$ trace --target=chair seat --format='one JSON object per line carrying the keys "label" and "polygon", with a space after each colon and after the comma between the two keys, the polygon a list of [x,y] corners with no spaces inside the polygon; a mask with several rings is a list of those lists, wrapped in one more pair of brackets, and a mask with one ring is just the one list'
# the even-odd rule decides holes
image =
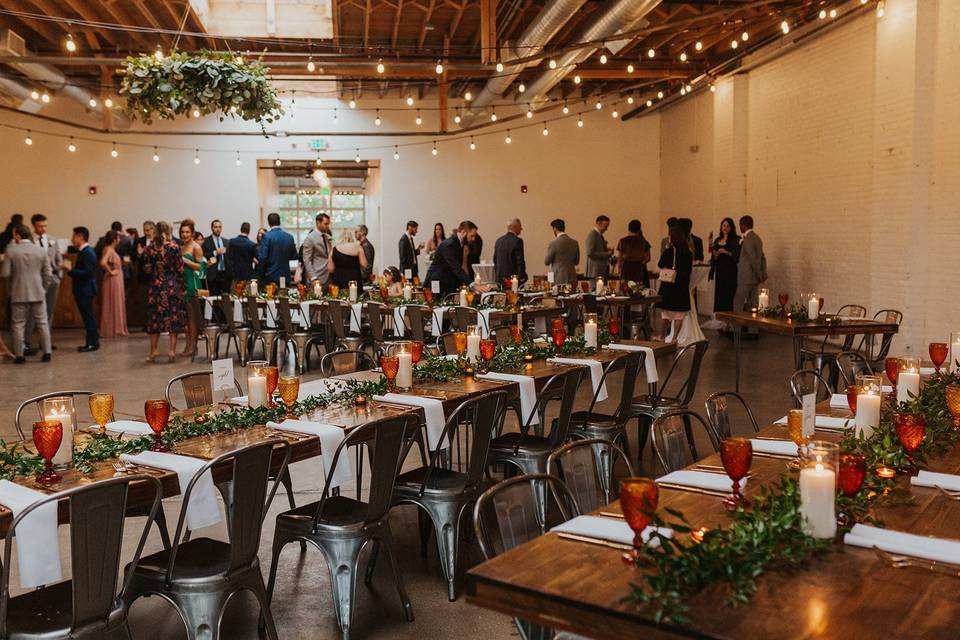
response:
{"label": "chair seat", "polygon": [[[467,478],[466,474],[456,471],[436,467],[430,476],[429,481],[425,489],[425,493],[443,493],[460,492],[464,490]],[[406,497],[418,495],[429,467],[421,467],[401,474],[397,477],[394,492],[395,496]]]}
{"label": "chair seat", "polygon": [[[214,577],[226,575],[230,565],[230,544],[205,537],[192,539],[179,545],[172,577],[175,582],[202,582]],[[170,550],[164,550],[142,558],[135,571],[138,578],[144,578],[154,581],[164,581],[170,558]]]}
{"label": "chair seat", "polygon": [[[367,504],[341,495],[342,496],[329,496],[324,504],[323,512],[318,523],[318,528],[322,529],[327,527],[341,530],[351,528],[361,528],[367,516]],[[277,516],[278,525],[300,528],[308,532],[312,525],[312,520],[318,508],[319,500],[284,512]]]}
{"label": "chair seat", "polygon": [[589,427],[598,429],[609,428],[615,428],[619,425],[615,416],[593,412],[581,411],[576,411],[571,414],[571,427],[575,430],[581,427],[585,424]]}
{"label": "chair seat", "polygon": [[643,411],[666,410],[683,406],[681,402],[678,398],[669,398],[663,397],[659,398],[646,394],[633,397],[631,405],[632,411]]}
{"label": "chair seat", "polygon": [[[14,639],[68,637],[72,615],[72,581],[68,580],[45,588],[30,591],[9,600],[6,625],[9,638]],[[124,606],[118,598],[113,609],[119,613]],[[121,621],[117,626],[123,625]]]}
{"label": "chair seat", "polygon": [[[521,434],[518,432],[513,432],[499,435],[491,441],[490,448],[490,456],[506,453],[512,455],[520,439]],[[522,445],[517,453],[520,455],[529,454],[534,455],[547,453],[553,448],[549,439],[545,437],[528,434],[523,439]]]}

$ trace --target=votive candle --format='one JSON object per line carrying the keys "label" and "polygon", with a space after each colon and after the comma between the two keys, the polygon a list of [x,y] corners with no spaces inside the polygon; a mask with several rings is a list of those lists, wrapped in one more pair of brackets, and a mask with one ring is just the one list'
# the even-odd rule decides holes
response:
{"label": "votive candle", "polygon": [[598,344],[598,327],[596,318],[596,314],[585,314],[584,335],[585,343],[585,347],[590,348],[596,348]]}
{"label": "votive candle", "polygon": [[410,301],[412,298],[412,288],[409,284],[405,284],[403,288],[403,299],[406,301]]}
{"label": "votive candle", "polygon": [[472,362],[478,360],[480,353],[479,348],[481,337],[474,327],[474,330],[468,333],[467,340],[467,347],[466,354],[467,360]]}
{"label": "votive candle", "polygon": [[769,307],[769,292],[765,289],[761,289],[761,290],[758,296],[758,307],[761,309]]}
{"label": "votive candle", "polygon": [[349,302],[353,303],[357,302],[358,296],[358,286],[355,280],[349,282],[348,292]]}
{"label": "votive candle", "polygon": [[881,404],[881,396],[871,391],[863,392],[857,395],[857,409],[855,419],[855,431],[857,435],[863,434],[867,439],[872,435],[875,429],[879,425]]}
{"label": "votive candle", "polygon": [[398,388],[403,390],[410,389],[413,383],[413,372],[412,355],[407,349],[402,349],[398,354],[398,372],[395,379],[395,383]]}
{"label": "votive candle", "polygon": [[263,406],[267,403],[267,386],[266,377],[255,372],[248,375],[248,406],[252,408]]}

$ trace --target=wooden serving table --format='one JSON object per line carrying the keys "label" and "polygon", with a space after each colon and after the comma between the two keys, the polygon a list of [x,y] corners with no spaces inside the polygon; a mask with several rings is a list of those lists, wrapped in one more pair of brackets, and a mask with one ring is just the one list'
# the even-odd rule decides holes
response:
{"label": "wooden serving table", "polygon": [[[710,587],[688,599],[687,625],[657,625],[648,613],[623,600],[630,592],[630,583],[640,583],[643,570],[623,562],[621,550],[563,539],[550,532],[470,569],[466,579],[467,602],[536,623],[601,639],[648,638],[885,638],[956,639],[960,605],[955,593],[957,578],[919,568],[892,568],[879,559],[873,550],[836,545],[836,549],[789,571],[768,571],[758,578],[758,591],[749,602],[733,607],[726,600],[726,586]],[[897,481],[911,492],[913,503],[879,508],[876,513],[889,529],[955,539],[960,523],[960,505],[940,495],[936,489],[912,487],[903,475]],[[731,522],[720,498],[661,487],[658,512],[670,521],[666,507],[682,511],[694,527],[714,527]],[[784,459],[754,455],[750,479],[743,493],[749,497],[756,495],[761,485],[775,483],[786,469]],[[929,461],[931,470],[949,473],[960,473],[960,444],[945,455]],[[760,436],[788,439],[787,427],[773,425],[761,430]],[[853,418],[847,410],[830,409],[826,401],[818,406],[818,414]],[[841,433],[817,429],[817,439],[838,441]],[[712,454],[698,464],[722,465],[719,454]],[[601,511],[621,513],[617,501]]]}
{"label": "wooden serving table", "polygon": [[877,321],[869,319],[857,319],[843,320],[829,325],[822,322],[798,321],[782,318],[767,318],[748,312],[715,312],[716,319],[733,325],[735,353],[735,390],[740,391],[741,343],[742,329],[751,328],[770,333],[792,337],[795,369],[800,369],[802,365],[801,349],[805,338],[850,335],[896,334],[899,328],[898,324]]}

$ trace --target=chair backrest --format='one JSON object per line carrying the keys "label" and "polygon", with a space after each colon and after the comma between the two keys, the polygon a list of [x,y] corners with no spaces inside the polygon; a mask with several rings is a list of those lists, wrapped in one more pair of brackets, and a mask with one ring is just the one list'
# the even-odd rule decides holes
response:
{"label": "chair backrest", "polygon": [[437,339],[437,346],[441,355],[453,355],[457,353],[454,336],[456,332],[448,332],[446,333],[442,333]]}
{"label": "chair backrest", "polygon": [[[622,460],[626,468],[628,477],[636,476],[633,465],[624,451],[611,441],[599,438],[572,441],[551,452],[547,461],[547,473],[560,477],[574,497],[580,513],[588,513],[613,501],[619,490],[615,479],[614,468],[617,461]],[[607,464],[601,465],[601,455],[609,455],[610,459]],[[604,477],[603,468],[609,469],[609,477]],[[560,502],[563,496],[554,495],[555,500]]]}
{"label": "chair backrest", "polygon": [[807,369],[801,369],[792,374],[789,381],[791,393],[795,406],[799,408],[802,406],[802,397],[811,393],[816,393],[816,398],[818,402],[822,400],[828,399],[833,395],[833,390],[831,386],[818,372]]}
{"label": "chair backrest", "polygon": [[458,306],[454,308],[456,326],[459,331],[466,331],[467,326],[473,324],[478,324],[479,320],[477,311],[475,309],[467,307]]}
{"label": "chair backrest", "polygon": [[[393,417],[385,421],[367,423],[353,430],[341,443],[332,457],[324,484],[323,492],[313,519],[314,528],[321,518],[326,501],[330,494],[332,478],[340,456],[350,455],[349,448],[358,446],[358,456],[369,454],[372,458],[367,498],[366,524],[378,522],[386,517],[392,503],[392,496],[396,478],[402,463],[402,458],[406,448],[405,443],[419,433],[420,421],[418,416],[415,412]],[[369,451],[363,452],[364,446]]]}
{"label": "chair backrest", "polygon": [[40,509],[51,508],[56,512],[59,500],[68,500],[70,524],[70,554],[72,582],[72,607],[71,629],[78,629],[106,621],[117,602],[117,586],[120,564],[122,542],[130,483],[143,481],[153,493],[153,499],[131,562],[131,570],[127,574],[120,592],[121,596],[127,589],[133,576],[133,569],[138,563],[155,514],[159,507],[162,494],[161,484],[155,477],[138,474],[121,476],[86,484],[43,498],[19,513],[7,532],[4,549],[0,609],[0,637],[7,637],[6,624],[10,590],[11,554],[17,528],[26,517]]}
{"label": "chair backrest", "polygon": [[873,368],[865,355],[859,352],[851,351],[841,351],[835,355],[834,365],[838,371],[844,388],[849,385],[855,384],[857,375],[867,374],[871,375],[874,373]]}
{"label": "chair backrest", "polygon": [[[896,332],[888,332],[879,335],[880,339],[879,349],[874,352],[872,357],[874,362],[882,362],[888,355]],[[873,319],[877,321],[896,324],[898,328],[902,321],[903,315],[899,310],[891,309],[883,309],[874,314]],[[867,334],[862,337],[858,350],[863,352],[868,344],[872,346],[877,338],[877,334]]]}
{"label": "chair backrest", "polygon": [[552,448],[563,444],[568,438],[571,427],[571,421],[576,394],[582,379],[584,372],[582,368],[576,368],[552,376],[542,385],[537,394],[537,400],[535,410],[528,416],[520,427],[520,435],[516,441],[514,451],[515,455],[524,444],[532,424],[531,420],[536,415],[545,415],[545,408],[551,401],[560,400],[559,412],[548,435],[548,446]]}
{"label": "chair backrest", "polygon": [[546,483],[555,499],[562,518],[566,520],[581,513],[572,494],[560,478],[545,473],[537,473],[519,476],[505,480],[486,490],[478,499],[474,507],[474,527],[484,558],[489,559],[546,533],[547,525],[539,516],[539,496],[545,495],[540,485]]}
{"label": "chair backrest", "polygon": [[[70,396],[73,400],[75,412],[79,413],[78,409],[84,407],[88,407],[89,396],[95,392],[84,390],[69,390],[63,391],[50,392],[27,399],[20,403],[15,414],[15,426],[21,441],[26,439],[22,421],[27,421],[27,417],[22,414],[33,404],[37,412],[37,416],[34,420],[29,420],[28,425],[32,425],[32,422],[43,420],[43,400],[50,398],[64,396]],[[81,426],[82,423],[78,420],[76,425]],[[90,425],[95,422],[91,420]]]}
{"label": "chair backrest", "polygon": [[367,352],[358,350],[338,350],[324,354],[319,363],[322,377],[328,377],[370,370],[376,368],[377,364]]}
{"label": "chair backrest", "polygon": [[694,463],[701,458],[696,445],[696,430],[702,432],[714,453],[718,448],[717,437],[713,430],[699,414],[689,409],[681,409],[664,414],[654,420],[651,429],[652,442],[659,462],[665,473],[681,469]]}
{"label": "chair backrest", "polygon": [[292,336],[297,332],[293,322],[289,298],[283,296],[278,298],[278,317],[279,315],[278,327],[288,336]]}
{"label": "chair backrest", "polygon": [[421,305],[406,305],[406,318],[410,328],[410,332],[413,339],[423,342],[426,338],[425,325],[431,314],[429,307]]}
{"label": "chair backrest", "polygon": [[718,439],[722,439],[733,435],[733,424],[748,424],[754,433],[759,431],[759,424],[751,408],[742,395],[734,391],[722,391],[711,394],[705,401],[705,407],[707,418]]}
{"label": "chair backrest", "polygon": [[499,327],[493,330],[494,339],[495,339],[498,346],[505,345],[510,345],[514,343],[512,328],[508,326],[503,327]]}
{"label": "chair backrest", "polygon": [[[179,381],[185,402],[186,409],[213,404],[214,400],[214,395],[212,387],[212,370],[203,370],[178,375],[167,382],[165,389],[164,396],[174,410],[178,409],[171,400],[171,390]],[[234,389],[238,397],[244,394],[238,381],[234,379]]]}
{"label": "chair backrest", "polygon": [[[171,580],[176,562],[188,506],[195,486],[202,476],[217,465],[232,465],[232,491],[231,502],[225,506],[231,516],[227,518],[230,543],[230,559],[229,572],[249,566],[256,558],[260,543],[262,524],[290,458],[290,444],[285,440],[277,438],[260,442],[220,455],[209,461],[194,474],[184,491],[181,509],[169,556],[166,579]],[[269,479],[272,475],[276,479],[268,492]],[[275,469],[272,462],[279,458],[279,467]]]}
{"label": "chair backrest", "polygon": [[377,343],[382,343],[385,339],[382,312],[382,304],[378,302],[368,301],[365,308],[367,313],[367,318],[373,340]]}
{"label": "chair backrest", "polygon": [[847,304],[840,307],[837,312],[837,315],[858,318],[866,318],[866,309],[864,306],[856,304]]}
{"label": "chair backrest", "polygon": [[484,303],[498,308],[502,308],[506,306],[506,293],[497,291],[499,292],[489,292],[481,295],[481,299]]}
{"label": "chair backrest", "polygon": [[[247,296],[244,301],[244,317],[246,321],[254,331],[259,332],[263,330],[263,324],[260,319],[258,299],[254,296]],[[270,313],[268,309],[266,313]]]}
{"label": "chair backrest", "polygon": [[240,325],[234,319],[234,304],[229,293],[222,293],[219,299],[219,302],[226,326],[231,329]]}
{"label": "chair backrest", "polygon": [[574,299],[572,300],[566,300],[564,304],[566,308],[567,322],[568,332],[572,334],[577,328],[583,324],[586,311],[584,301]]}
{"label": "chair backrest", "polygon": [[345,310],[345,304],[338,300],[329,300],[325,303],[330,326],[336,339],[342,339],[346,337],[346,323],[348,319],[344,312]]}
{"label": "chair backrest", "polygon": [[[681,348],[675,357],[666,376],[662,378],[656,398],[673,398],[679,400],[682,406],[688,406],[695,392],[702,362],[709,345],[707,340],[693,342]],[[668,394],[671,380],[679,380],[676,392]],[[682,373],[677,370],[682,365],[688,367],[685,378],[680,379]]]}

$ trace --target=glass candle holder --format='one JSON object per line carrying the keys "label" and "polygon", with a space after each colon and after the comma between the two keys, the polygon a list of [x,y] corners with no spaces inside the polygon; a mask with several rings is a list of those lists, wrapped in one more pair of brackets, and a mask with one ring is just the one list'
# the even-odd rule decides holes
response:
{"label": "glass candle holder", "polygon": [[960,331],[955,331],[950,333],[949,354],[947,364],[947,370],[951,372],[956,371],[960,360]]}
{"label": "glass candle holder", "polygon": [[898,364],[897,385],[896,399],[897,403],[906,402],[919,395],[920,385],[920,358],[909,356],[899,358]]}
{"label": "glass candle holder", "polygon": [[810,443],[807,449],[808,454],[804,466],[800,472],[801,515],[803,520],[803,529],[806,534],[819,539],[829,539],[834,537],[837,529],[836,514],[836,499],[839,453],[838,444],[817,440]]}
{"label": "glass candle holder", "polygon": [[392,345],[391,353],[397,357],[398,363],[398,367],[395,382],[396,387],[400,390],[405,391],[413,387],[413,368],[412,345],[410,341],[400,341]]}
{"label": "glass candle holder", "polygon": [[866,437],[870,437],[879,424],[882,399],[882,378],[877,375],[857,375],[856,380],[857,393],[855,403],[855,429],[857,434],[863,433]]}
{"label": "glass candle holder", "polygon": [[598,345],[598,315],[595,313],[584,313],[584,332],[585,348],[596,348]]}
{"label": "glass candle holder", "polygon": [[765,308],[769,307],[770,298],[769,297],[769,289],[765,288],[760,288],[758,296],[758,308]]}
{"label": "glass candle holder", "polygon": [[52,459],[53,467],[58,470],[70,469],[73,465],[73,447],[74,433],[76,429],[76,409],[72,396],[56,396],[42,400],[42,413],[44,421],[59,421],[62,426],[62,437],[59,445]]}
{"label": "glass candle holder", "polygon": [[261,369],[269,364],[264,360],[254,360],[247,363],[247,392],[248,406],[252,408],[256,408],[267,404],[267,380],[265,375],[261,373]]}

